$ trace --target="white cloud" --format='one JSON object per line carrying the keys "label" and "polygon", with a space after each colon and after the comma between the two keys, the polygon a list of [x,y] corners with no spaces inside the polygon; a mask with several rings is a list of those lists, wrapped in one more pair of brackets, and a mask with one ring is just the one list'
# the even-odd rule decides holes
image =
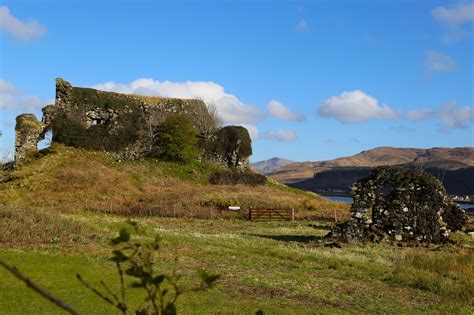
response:
{"label": "white cloud", "polygon": [[38,22],[34,20],[27,21],[25,22],[18,19],[10,14],[10,9],[6,6],[0,6],[0,30],[4,31],[9,33],[17,39],[21,41],[28,41],[42,36],[47,32],[47,28]]}
{"label": "white cloud", "polygon": [[467,36],[473,34],[473,30],[472,26],[467,24],[474,22],[474,3],[461,3],[451,7],[439,6],[432,10],[431,14],[434,19],[442,23],[446,26],[442,39],[445,42],[450,43],[458,41]]}
{"label": "white cloud", "polygon": [[437,7],[431,11],[433,18],[439,21],[453,25],[461,24],[466,22],[470,22],[474,21],[474,3],[462,3],[455,6],[449,8],[442,6]]}
{"label": "white cloud", "polygon": [[296,138],[296,134],[291,130],[278,130],[274,131],[260,132],[256,126],[251,124],[236,124],[245,127],[248,131],[252,140],[270,140],[284,142],[293,142]]}
{"label": "white cloud", "polygon": [[16,94],[20,92],[19,89],[9,82],[3,79],[0,79],[0,94],[10,94],[8,95]]}
{"label": "white cloud", "polygon": [[416,110],[410,111],[407,115],[409,119],[418,121],[423,120],[433,120],[437,119],[440,120],[443,126],[443,130],[446,129],[460,129],[467,128],[467,124],[474,122],[474,112],[473,108],[469,106],[461,107],[457,106],[456,102],[452,101],[444,104],[439,107],[434,109]]}
{"label": "white cloud", "polygon": [[259,138],[259,133],[258,129],[255,125],[247,124],[237,124],[244,127],[247,129],[252,140],[255,140]]}
{"label": "white cloud", "polygon": [[3,79],[0,79],[0,110],[4,111],[15,112],[32,112],[37,111],[49,103],[55,102],[41,99],[35,96],[26,95],[18,88],[11,83]]}
{"label": "white cloud", "polygon": [[261,139],[276,140],[274,141],[288,142],[288,143],[293,141],[296,139],[296,135],[294,131],[290,130],[278,130],[274,131],[270,131],[260,134],[259,137]]}
{"label": "white cloud", "polygon": [[299,32],[308,32],[310,29],[309,23],[305,20],[304,19],[299,21],[298,22],[295,27],[295,30]]}
{"label": "white cloud", "polygon": [[425,69],[428,74],[439,72],[445,72],[454,70],[457,66],[455,61],[449,56],[439,52],[433,51],[426,51],[425,54]]}
{"label": "white cloud", "polygon": [[398,114],[386,105],[382,107],[379,104],[378,100],[359,90],[348,92],[344,92],[337,96],[333,96],[321,102],[317,111],[318,115],[322,117],[332,118],[345,123],[356,123],[363,122],[374,119],[394,119],[398,117]]}
{"label": "white cloud", "polygon": [[140,78],[130,83],[122,84],[114,82],[106,82],[92,87],[101,90],[152,96],[158,96],[180,98],[199,98],[208,103],[212,103],[216,105],[218,113],[226,123],[241,124],[251,124],[259,121],[264,118],[262,112],[256,107],[252,105],[243,103],[235,95],[227,93],[222,86],[213,82],[193,81],[179,82],[161,81],[144,78]]}
{"label": "white cloud", "polygon": [[268,104],[267,107],[271,115],[278,118],[285,120],[292,121],[303,121],[306,119],[303,115],[296,113],[292,111],[287,107],[283,104],[275,100],[271,100]]}

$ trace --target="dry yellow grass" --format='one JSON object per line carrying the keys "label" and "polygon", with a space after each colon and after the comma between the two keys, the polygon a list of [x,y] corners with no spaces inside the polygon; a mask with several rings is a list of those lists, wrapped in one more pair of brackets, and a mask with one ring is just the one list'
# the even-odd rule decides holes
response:
{"label": "dry yellow grass", "polygon": [[348,205],[333,202],[313,194],[291,190],[284,186],[272,185],[252,187],[240,185],[234,186],[219,186],[207,184],[207,177],[217,168],[209,164],[183,164],[149,160],[117,162],[114,158],[103,153],[87,151],[55,144],[49,153],[38,158],[32,158],[20,168],[6,175],[10,180],[0,184],[0,202],[6,205],[29,209],[44,208],[62,212],[69,212],[87,210],[132,215],[184,216],[191,217],[207,217],[217,214],[215,209],[217,205],[231,204],[240,206],[245,211],[249,207],[276,208],[295,208],[297,218],[312,218],[333,219],[336,214],[339,219],[348,218]]}

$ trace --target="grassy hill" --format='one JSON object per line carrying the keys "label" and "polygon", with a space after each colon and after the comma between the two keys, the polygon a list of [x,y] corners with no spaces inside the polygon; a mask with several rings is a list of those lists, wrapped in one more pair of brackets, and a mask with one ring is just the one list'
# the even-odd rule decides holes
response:
{"label": "grassy hill", "polygon": [[[177,267],[185,285],[196,282],[196,269],[203,268],[222,275],[215,287],[208,292],[187,294],[177,305],[180,314],[254,314],[259,308],[267,314],[340,313],[433,313],[468,314],[474,312],[474,256],[464,236],[455,234],[460,245],[446,245],[435,250],[424,248],[403,248],[384,245],[346,245],[340,249],[320,246],[318,240],[329,231],[335,211],[341,216],[347,216],[347,205],[332,203],[318,196],[269,182],[264,186],[216,186],[208,184],[208,175],[217,169],[212,164],[191,163],[183,164],[151,160],[118,162],[109,155],[56,145],[32,158],[19,169],[3,172],[0,187],[0,259],[14,265],[52,293],[60,297],[84,314],[116,314],[115,310],[101,301],[75,279],[77,272],[98,288],[102,279],[113,288],[119,288],[119,281],[109,257],[112,248],[109,241],[123,225],[126,217],[131,216],[145,228],[147,240],[157,233],[162,237],[162,247],[155,267],[167,271]],[[4,270],[0,268],[0,314],[62,314],[59,310],[30,290]],[[291,222],[254,222],[230,215],[221,215],[212,207],[230,202],[242,205],[295,207],[298,220]],[[130,306],[137,306],[143,294],[138,288],[127,288]]]}
{"label": "grassy hill", "polygon": [[99,152],[90,151],[54,144],[51,148],[44,150],[33,156],[20,169],[2,172],[3,181],[0,185],[0,203],[14,205],[24,208],[46,208],[53,211],[70,212],[85,210],[130,215],[184,216],[206,218],[215,214],[216,207],[223,205],[240,205],[244,211],[250,207],[266,207],[295,208],[296,216],[334,216],[334,210],[343,210],[342,215],[348,207],[341,203],[334,203],[317,195],[269,182],[264,186],[250,186],[210,185],[207,180],[211,174],[221,169],[208,161],[182,163],[148,159],[132,161],[118,161],[110,155]]}

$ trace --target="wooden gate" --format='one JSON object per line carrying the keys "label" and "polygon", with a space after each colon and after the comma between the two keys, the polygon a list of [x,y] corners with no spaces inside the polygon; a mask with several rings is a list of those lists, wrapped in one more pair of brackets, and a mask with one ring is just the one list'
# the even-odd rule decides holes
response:
{"label": "wooden gate", "polygon": [[294,209],[260,209],[249,207],[249,214],[248,218],[253,221],[257,220],[280,221],[294,221]]}

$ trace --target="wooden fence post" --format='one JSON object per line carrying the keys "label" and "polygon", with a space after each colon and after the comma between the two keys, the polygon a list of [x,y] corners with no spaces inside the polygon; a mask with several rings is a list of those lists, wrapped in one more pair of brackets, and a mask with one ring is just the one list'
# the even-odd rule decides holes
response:
{"label": "wooden fence post", "polygon": [[295,217],[294,216],[294,208],[291,208],[291,221],[294,221]]}

